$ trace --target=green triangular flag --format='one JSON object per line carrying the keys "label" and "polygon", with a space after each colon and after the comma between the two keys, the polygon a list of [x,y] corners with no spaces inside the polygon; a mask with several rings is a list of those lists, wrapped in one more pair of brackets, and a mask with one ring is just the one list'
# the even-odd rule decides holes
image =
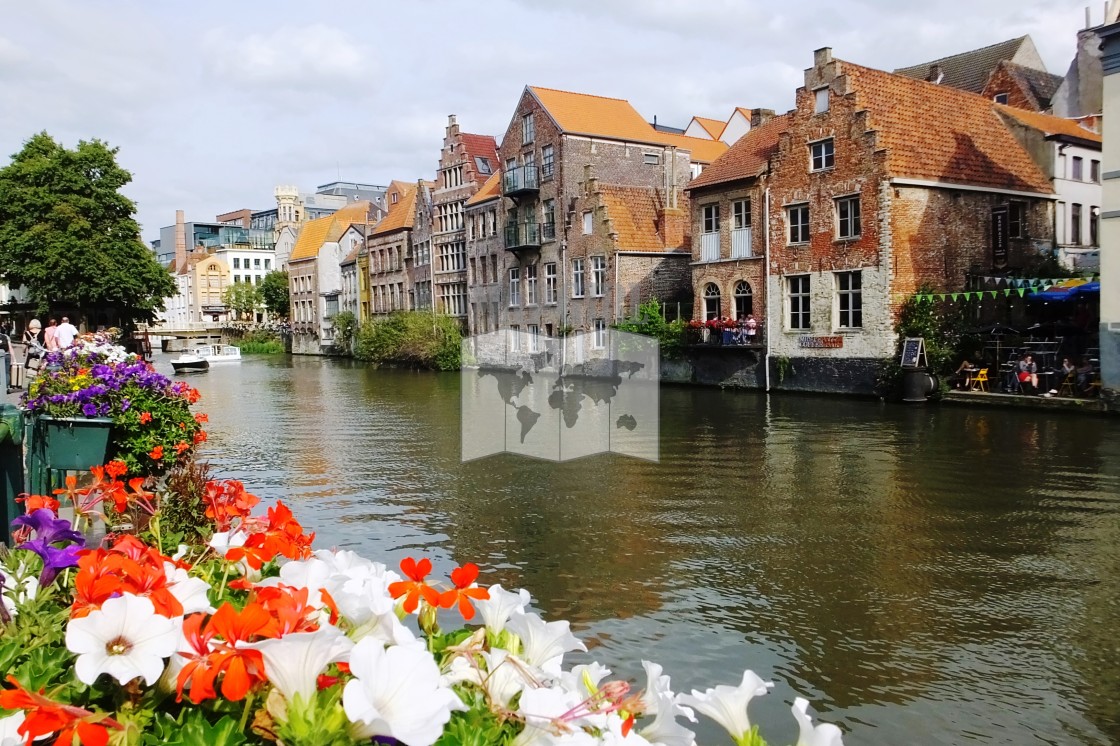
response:
{"label": "green triangular flag", "polygon": [[1019,297],[1024,297],[1025,293],[1025,288],[1019,288],[1018,291]]}
{"label": "green triangular flag", "polygon": [[1005,297],[1009,297],[1011,293],[1011,289],[1004,289],[1003,293]]}
{"label": "green triangular flag", "polygon": [[990,297],[994,299],[995,298],[997,297],[997,291],[993,291],[990,291]]}
{"label": "green triangular flag", "polygon": [[958,299],[959,293],[952,293],[951,296],[953,301],[956,302]]}

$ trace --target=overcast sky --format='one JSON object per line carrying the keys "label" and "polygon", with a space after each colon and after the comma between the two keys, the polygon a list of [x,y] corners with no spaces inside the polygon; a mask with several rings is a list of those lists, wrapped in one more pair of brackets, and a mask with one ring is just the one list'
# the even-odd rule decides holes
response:
{"label": "overcast sky", "polygon": [[[1064,74],[1075,51],[1075,33],[1084,23],[1083,0],[795,0],[782,3],[745,0],[421,0],[334,3],[242,0],[174,2],[87,0],[0,0],[0,154],[11,155],[35,132],[45,130],[68,146],[97,137],[120,149],[119,161],[135,175],[126,193],[137,202],[144,238],[153,239],[181,207],[190,219],[209,220],[222,211],[272,208],[275,184],[297,184],[303,192],[336,178],[382,184],[394,179],[433,178],[448,114],[456,113],[463,130],[502,137],[524,85],[531,84],[628,99],[648,119],[684,127],[693,114],[725,119],[735,105],[788,110],[815,48],[830,45],[838,58],[890,70],[1030,33],[1051,73]],[[1103,1],[1091,2],[1094,24],[1103,18]]]}

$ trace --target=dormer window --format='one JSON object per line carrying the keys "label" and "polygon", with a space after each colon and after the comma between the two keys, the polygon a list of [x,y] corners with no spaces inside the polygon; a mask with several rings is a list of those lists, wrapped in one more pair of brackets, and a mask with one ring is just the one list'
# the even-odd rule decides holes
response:
{"label": "dormer window", "polygon": [[1005,92],[1001,92],[994,95],[993,99],[995,103],[1000,104],[1007,105],[1009,100],[1009,94]]}
{"label": "dormer window", "polygon": [[834,164],[834,140],[830,138],[810,143],[811,161],[811,171],[819,171],[833,168]]}

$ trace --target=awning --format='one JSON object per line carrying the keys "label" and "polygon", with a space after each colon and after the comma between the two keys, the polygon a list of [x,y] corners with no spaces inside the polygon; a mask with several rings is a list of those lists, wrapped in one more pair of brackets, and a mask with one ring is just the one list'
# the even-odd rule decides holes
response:
{"label": "awning", "polygon": [[[1074,300],[1079,294],[1094,293],[1099,294],[1099,282],[1093,282],[1083,279],[1071,279],[1062,281],[1051,286],[1047,290],[1030,294],[1026,296],[1027,301],[1060,302]],[[1087,286],[1094,286],[1089,290]]]}

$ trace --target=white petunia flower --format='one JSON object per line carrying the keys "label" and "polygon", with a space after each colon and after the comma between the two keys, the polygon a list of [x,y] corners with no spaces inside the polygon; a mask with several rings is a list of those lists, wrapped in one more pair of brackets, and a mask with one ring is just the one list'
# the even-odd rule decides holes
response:
{"label": "white petunia flower", "polygon": [[23,746],[26,741],[25,737],[19,734],[18,730],[25,720],[25,716],[22,711],[18,711],[13,714],[0,719],[0,746]]}
{"label": "white petunia flower", "polygon": [[106,601],[99,610],[95,610],[85,617],[72,619],[67,623],[66,648],[78,656],[75,665],[75,672],[79,680],[91,686],[102,673],[108,673],[122,685],[139,676],[150,686],[159,680],[166,659],[176,652],[180,636],[181,618],[171,619],[156,614],[152,603],[148,598],[129,594],[124,594]]}
{"label": "white petunia flower", "polygon": [[9,616],[15,617],[17,613],[17,606],[35,598],[39,588],[38,577],[28,572],[25,566],[21,564],[18,573],[24,577],[23,582],[18,582],[13,575],[6,572],[0,566],[0,602]]}
{"label": "white petunia flower", "polygon": [[516,592],[505,591],[500,584],[494,584],[488,589],[489,599],[475,600],[475,607],[488,631],[494,634],[501,633],[512,614],[522,613],[531,600],[528,590],[520,589]]}
{"label": "white petunia flower", "polygon": [[536,613],[513,614],[505,626],[510,631],[518,635],[522,644],[521,658],[532,665],[538,666],[547,673],[559,675],[564,653],[575,650],[586,651],[586,646],[570,632],[570,623],[564,620],[545,623]]}
{"label": "white petunia flower", "polygon": [[561,672],[558,682],[561,687],[580,694],[584,698],[592,696],[595,692],[588,689],[586,679],[590,679],[592,685],[597,687],[599,682],[611,674],[611,670],[597,662],[575,666],[569,671]]}
{"label": "white petunia flower", "polygon": [[453,691],[440,685],[440,670],[429,652],[419,646],[396,646],[386,649],[380,641],[367,637],[356,644],[350,653],[349,667],[355,678],[347,683],[343,692],[344,711],[353,724],[351,735],[359,739],[367,739],[377,736],[388,736],[413,746],[430,746],[440,738],[453,710],[467,709]]}
{"label": "white petunia flower", "polygon": [[702,692],[695,690],[690,695],[680,694],[677,699],[680,704],[694,707],[696,711],[714,720],[726,729],[737,742],[751,729],[747,710],[750,701],[753,697],[763,695],[774,684],[764,681],[753,672],[747,669],[739,686],[720,685]]}
{"label": "white petunia flower", "polygon": [[642,695],[643,712],[648,716],[653,718],[652,722],[639,728],[638,732],[649,741],[666,746],[691,746],[694,742],[695,734],[677,722],[676,717],[681,716],[695,722],[696,718],[691,709],[680,705],[671,689],[670,677],[664,674],[661,664],[643,660],[642,663],[647,675],[647,685]]}
{"label": "white petunia flower", "polygon": [[188,571],[170,562],[164,562],[164,569],[168,584],[168,589],[183,607],[183,615],[199,612],[213,613],[215,610],[210,603],[208,596],[210,585],[200,578],[190,576]]}
{"label": "white petunia flower", "polygon": [[805,698],[797,697],[791,709],[799,727],[799,736],[796,746],[843,746],[841,730],[833,724],[821,723],[814,727],[811,719],[807,713],[808,702]]}
{"label": "white petunia flower", "polygon": [[318,676],[332,663],[346,660],[354,645],[342,632],[333,626],[324,625],[318,631],[291,633],[279,638],[239,644],[238,647],[259,650],[264,660],[265,672],[268,679],[290,703],[296,695],[300,696],[304,703],[309,703],[314,695]]}

